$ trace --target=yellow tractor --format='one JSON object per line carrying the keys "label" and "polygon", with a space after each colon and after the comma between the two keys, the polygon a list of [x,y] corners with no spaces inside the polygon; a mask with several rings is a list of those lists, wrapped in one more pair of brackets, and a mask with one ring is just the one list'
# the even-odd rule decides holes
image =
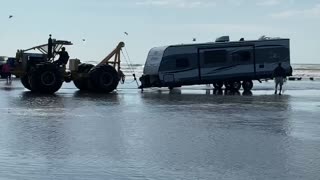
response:
{"label": "yellow tractor", "polygon": [[[80,90],[92,91],[93,92],[109,93],[115,90],[119,83],[122,73],[120,70],[120,59],[121,49],[126,45],[121,41],[116,48],[105,58],[97,65],[82,63],[77,59],[69,59],[69,69],[67,70],[65,64],[56,63],[55,58],[60,50],[65,46],[73,44],[69,41],[65,41],[52,39],[50,34],[47,44],[37,46],[24,50],[18,50],[16,55],[15,66],[11,73],[21,78],[22,83],[25,88],[33,92],[42,93],[54,93],[58,91],[64,82],[69,82],[73,81],[76,87]],[[37,53],[33,53],[29,51],[40,51]]]}

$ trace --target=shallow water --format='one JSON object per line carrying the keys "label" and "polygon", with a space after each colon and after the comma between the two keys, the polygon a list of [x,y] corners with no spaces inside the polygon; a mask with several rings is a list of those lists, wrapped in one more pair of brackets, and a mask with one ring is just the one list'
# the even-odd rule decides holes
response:
{"label": "shallow water", "polygon": [[106,95],[79,93],[72,84],[67,84],[55,95],[34,95],[24,90],[17,80],[11,86],[0,80],[0,179],[165,179],[289,179],[318,179],[320,163],[320,81],[311,81],[289,82],[286,86],[285,96],[273,96],[273,82],[255,84],[255,90],[250,93],[237,93],[222,95],[204,86],[196,86],[173,90],[173,91],[154,89],[147,90],[143,93],[135,89],[135,83],[122,85],[117,92]]}

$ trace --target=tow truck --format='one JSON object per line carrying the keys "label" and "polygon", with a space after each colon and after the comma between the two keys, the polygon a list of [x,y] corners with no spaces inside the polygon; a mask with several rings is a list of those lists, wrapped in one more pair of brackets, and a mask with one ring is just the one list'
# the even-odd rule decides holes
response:
{"label": "tow truck", "polygon": [[[99,63],[96,65],[85,63],[81,63],[80,59],[69,59],[69,69],[64,65],[57,64],[55,60],[58,52],[65,46],[74,45],[69,41],[52,39],[51,34],[46,45],[44,44],[27,49],[17,51],[14,66],[12,73],[13,74],[20,78],[24,87],[32,92],[51,94],[56,92],[60,89],[64,82],[68,83],[72,81],[77,88],[82,91],[84,90],[88,91],[104,93],[110,93],[116,89],[120,80],[119,74],[120,68],[120,59],[121,49],[126,45],[121,41],[112,52]],[[32,51],[39,51],[36,53],[30,52]]]}

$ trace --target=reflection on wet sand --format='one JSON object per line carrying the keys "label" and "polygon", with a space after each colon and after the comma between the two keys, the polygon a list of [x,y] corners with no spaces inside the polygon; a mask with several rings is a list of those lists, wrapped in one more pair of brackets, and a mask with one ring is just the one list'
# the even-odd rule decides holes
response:
{"label": "reflection on wet sand", "polygon": [[[244,91],[241,93],[240,91],[234,90],[217,89],[207,89],[203,90],[198,90],[201,91],[205,91],[205,94],[208,95],[215,95],[224,96],[222,95],[229,96],[251,96],[253,95],[252,91]],[[182,94],[183,89],[177,88],[175,89],[171,90],[170,89],[169,94]],[[156,91],[159,93],[163,93],[163,91],[159,90]]]}
{"label": "reflection on wet sand", "polygon": [[259,96],[252,96],[252,92],[243,92],[241,97],[240,92],[224,91],[214,91],[213,94],[193,94],[189,92],[185,94],[178,88],[167,93],[162,92],[164,91],[149,92],[142,95],[145,106],[158,107],[164,112],[173,112],[178,111],[185,112],[185,115],[189,115],[189,113],[195,112],[192,116],[196,115],[197,117],[188,117],[191,118],[208,118],[210,123],[218,124],[224,127],[236,126],[248,126],[263,130],[271,131],[277,133],[287,134],[288,126],[288,118],[290,118],[291,109],[290,106],[290,96],[286,95],[282,96],[267,95]]}
{"label": "reflection on wet sand", "polygon": [[169,179],[231,179],[293,179],[297,177],[304,179],[317,179],[320,162],[316,156],[319,151],[319,121],[317,121],[319,100],[318,91],[307,91],[316,94],[311,96],[298,91],[290,91],[290,95],[277,96],[270,90],[260,86],[262,90],[256,90],[252,92],[230,92],[191,88],[178,88],[171,91],[165,90],[146,90],[143,94],[138,90],[120,89],[116,92],[108,95],[80,92],[73,88],[63,89],[55,95],[39,95],[19,90],[1,91],[0,114],[0,164],[0,179],[18,179],[22,177],[26,179],[82,179]]}
{"label": "reflection on wet sand", "polygon": [[62,96],[54,94],[42,94],[34,93],[27,91],[26,92],[22,92],[20,97],[19,98],[15,98],[11,100],[11,104],[14,106],[23,108],[32,109],[43,109],[48,110],[61,109],[61,110],[65,108],[65,104],[64,99]]}

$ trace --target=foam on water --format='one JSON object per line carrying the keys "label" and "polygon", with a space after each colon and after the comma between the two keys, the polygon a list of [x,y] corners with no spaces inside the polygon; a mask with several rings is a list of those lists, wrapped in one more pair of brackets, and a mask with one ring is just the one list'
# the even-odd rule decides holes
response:
{"label": "foam on water", "polygon": [[320,64],[294,64],[293,67],[294,70],[293,73],[294,76],[305,77],[314,77],[319,78],[320,76]]}

